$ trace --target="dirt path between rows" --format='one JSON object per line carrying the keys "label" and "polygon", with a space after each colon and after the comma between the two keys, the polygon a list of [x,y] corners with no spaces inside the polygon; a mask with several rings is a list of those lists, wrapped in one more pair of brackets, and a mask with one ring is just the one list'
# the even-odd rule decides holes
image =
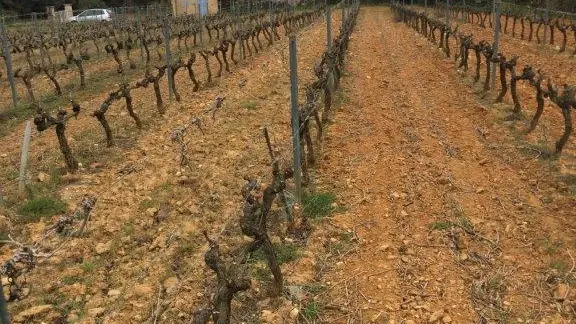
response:
{"label": "dirt path between rows", "polygon": [[323,308],[321,318],[328,323],[426,323],[430,322],[475,323],[562,323],[574,320],[572,306],[574,294],[570,288],[574,266],[574,227],[568,220],[574,216],[575,202],[565,183],[557,181],[555,161],[542,161],[517,149],[506,127],[494,121],[495,112],[481,105],[470,87],[460,83],[452,60],[443,59],[429,43],[402,24],[393,22],[391,11],[383,8],[363,8],[351,42],[343,86],[345,102],[336,115],[327,137],[324,160],[319,169],[320,189],[336,191],[339,201],[349,209],[334,216],[329,225],[354,231],[359,239],[358,246],[345,255],[322,279],[328,290],[318,295]]}

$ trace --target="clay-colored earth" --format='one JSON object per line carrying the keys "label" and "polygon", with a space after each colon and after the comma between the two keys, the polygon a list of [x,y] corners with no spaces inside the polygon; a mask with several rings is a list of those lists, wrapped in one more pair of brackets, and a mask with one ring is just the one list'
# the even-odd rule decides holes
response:
{"label": "clay-colored earth", "polygon": [[[283,298],[270,298],[266,292],[271,280],[262,261],[251,262],[252,288],[232,301],[232,323],[570,323],[576,320],[574,218],[576,214],[575,141],[571,138],[561,159],[542,158],[539,135],[522,136],[526,120],[510,121],[505,118],[512,110],[508,104],[493,105],[476,90],[468,75],[456,70],[453,59],[448,59],[432,44],[402,23],[395,22],[389,7],[362,7],[351,39],[335,112],[322,142],[309,189],[311,194],[330,193],[336,196],[330,217],[310,222],[313,229],[306,243],[294,240],[275,227],[271,229],[274,243],[298,249],[282,267],[287,293]],[[136,96],[138,111],[146,122],[143,130],[133,129],[131,120],[117,107],[111,119],[120,144],[115,149],[104,148],[99,126],[91,116],[71,122],[72,149],[86,154],[86,165],[78,174],[65,177],[57,192],[72,208],[86,193],[99,198],[86,236],[72,239],[53,257],[39,264],[27,277],[28,297],[10,304],[10,312],[24,322],[137,323],[189,323],[195,309],[207,305],[216,278],[202,260],[207,247],[202,230],[219,240],[225,254],[248,240],[241,236],[237,220],[241,213],[243,176],[253,176],[268,184],[271,180],[270,163],[261,128],[266,125],[283,163],[291,159],[287,42],[284,38],[199,93],[191,93],[190,82],[183,76],[178,80],[184,101],[170,104],[166,116],[160,117],[154,112],[152,91],[143,91]],[[324,50],[325,22],[321,19],[301,32],[298,38],[300,93],[304,98],[304,86],[315,80],[313,68]],[[226,103],[213,120],[205,115],[204,135],[192,127],[187,134],[189,167],[179,168],[179,147],[169,139],[172,131],[210,107],[217,95],[226,96]],[[52,131],[39,137],[35,134],[33,144],[32,180],[61,161]],[[0,226],[11,219],[15,237],[33,240],[50,220],[24,226],[16,223],[18,202],[0,209]],[[551,104],[537,134],[560,134],[562,123]],[[7,150],[0,163],[14,167],[18,160],[18,143],[6,143]],[[332,31],[337,32],[341,19],[340,10],[334,10]],[[4,245],[1,260],[11,256],[12,246]],[[526,104],[526,116],[533,114],[533,105]],[[90,134],[91,147],[80,146]]]}

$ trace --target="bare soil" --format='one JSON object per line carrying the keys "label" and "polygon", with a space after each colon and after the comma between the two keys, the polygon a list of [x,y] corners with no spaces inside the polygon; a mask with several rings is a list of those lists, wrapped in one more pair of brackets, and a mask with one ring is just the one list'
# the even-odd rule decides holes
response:
{"label": "bare soil", "polygon": [[568,285],[574,268],[573,235],[574,197],[563,180],[558,161],[541,161],[533,155],[521,153],[518,141],[498,117],[503,107],[485,105],[456,72],[453,60],[447,60],[424,39],[401,23],[393,23],[390,11],[382,8],[367,8],[362,11],[350,48],[347,70],[349,75],[342,84],[349,102],[343,104],[331,127],[325,156],[319,175],[327,189],[339,193],[339,203],[349,206],[349,210],[333,217],[333,226],[354,231],[359,237],[358,247],[327,273],[323,281],[330,291],[318,296],[325,309],[324,321],[330,323],[376,322],[381,323],[422,323],[440,321],[458,323],[480,322],[567,323],[574,321],[572,290],[565,296],[558,296],[558,291]]}
{"label": "bare soil", "polygon": [[[558,160],[542,158],[534,139],[518,133],[525,120],[512,123],[503,118],[511,111],[508,105],[493,105],[476,90],[466,74],[456,71],[453,59],[446,59],[438,49],[405,25],[395,22],[389,8],[363,7],[347,55],[338,111],[331,120],[310,191],[336,194],[332,217],[311,223],[314,229],[306,243],[296,243],[299,258],[282,265],[287,289],[307,290],[302,299],[268,298],[265,292],[269,278],[259,276],[256,265],[251,291],[233,300],[233,323],[561,323],[574,323],[575,246],[573,218],[575,214],[574,139],[569,140],[567,154]],[[76,175],[65,175],[59,194],[71,208],[87,193],[98,197],[88,236],[69,240],[68,245],[27,276],[28,297],[9,306],[15,316],[35,306],[47,304],[54,306],[30,322],[123,323],[154,323],[154,309],[162,308],[158,323],[188,323],[194,310],[208,302],[215,276],[202,262],[206,246],[203,229],[220,240],[225,252],[245,240],[239,233],[237,222],[242,202],[240,191],[246,175],[270,182],[270,164],[261,130],[266,125],[283,163],[291,159],[287,41],[282,40],[198,93],[191,93],[191,83],[182,73],[177,80],[184,101],[170,104],[166,116],[160,117],[154,112],[152,91],[135,91],[135,104],[146,126],[137,131],[119,103],[111,112],[112,126],[118,138],[118,148],[104,148],[100,127],[92,117],[84,115],[69,124],[73,150],[85,158],[84,168]],[[325,24],[321,19],[298,36],[299,96],[304,97],[304,85],[314,80],[313,67],[324,50]],[[204,116],[204,135],[193,128],[188,135],[190,167],[179,167],[180,150],[169,138],[173,130],[209,109],[218,95],[226,97],[226,104],[213,120]],[[62,164],[53,133],[34,134],[31,179],[36,182],[38,173]],[[19,130],[8,136],[0,164],[13,175],[17,164]],[[23,227],[16,235],[24,240],[37,238],[50,219]],[[18,217],[12,208],[1,209],[0,222]],[[333,33],[339,29],[340,10],[333,12]],[[0,261],[11,256],[11,248],[3,246]],[[287,243],[282,233],[274,233],[274,242]],[[92,108],[100,102],[100,98],[82,104]],[[15,188],[13,177],[2,186]]]}

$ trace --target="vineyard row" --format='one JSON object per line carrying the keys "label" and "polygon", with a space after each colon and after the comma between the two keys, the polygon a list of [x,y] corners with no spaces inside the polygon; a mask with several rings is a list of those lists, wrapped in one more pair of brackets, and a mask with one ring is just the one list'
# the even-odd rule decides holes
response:
{"label": "vineyard row", "polygon": [[392,8],[398,19],[417,31],[434,44],[442,48],[447,57],[451,57],[450,38],[454,38],[459,46],[458,52],[453,56],[458,63],[458,67],[468,72],[471,50],[474,54],[475,60],[475,68],[474,83],[479,82],[481,78],[481,66],[483,62],[486,67],[483,87],[484,91],[490,90],[491,70],[493,63],[497,65],[500,76],[501,87],[496,102],[502,102],[509,89],[512,96],[514,106],[512,115],[518,118],[523,110],[517,88],[518,82],[523,81],[528,82],[535,93],[537,107],[526,133],[532,132],[536,127],[544,111],[545,99],[549,99],[561,110],[564,120],[564,133],[556,142],[554,155],[560,155],[573,130],[571,110],[576,108],[576,86],[565,84],[559,89],[553,80],[542,70],[536,69],[529,65],[524,66],[520,73],[516,69],[520,57],[513,55],[506,56],[502,53],[495,53],[491,44],[484,40],[475,42],[472,35],[461,33],[444,22],[431,17],[424,13],[399,5],[393,5]]}

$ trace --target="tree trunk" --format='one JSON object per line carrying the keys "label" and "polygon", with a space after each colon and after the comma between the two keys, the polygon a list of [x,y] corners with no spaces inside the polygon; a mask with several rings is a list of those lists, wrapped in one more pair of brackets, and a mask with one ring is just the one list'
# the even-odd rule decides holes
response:
{"label": "tree trunk", "polygon": [[209,61],[208,54],[203,52],[200,52],[200,53],[203,58],[205,62],[205,68],[207,72],[207,83],[212,83],[212,73],[210,67]]}
{"label": "tree trunk", "polygon": [[561,32],[563,37],[562,42],[562,44],[560,48],[559,52],[562,52],[561,53],[566,51],[567,39],[567,32],[565,27],[564,27],[560,29],[560,33]]}
{"label": "tree trunk", "polygon": [[165,109],[163,105],[163,103],[160,86],[160,78],[154,78],[153,82],[153,86],[157,105],[157,109],[160,115],[162,115],[165,113]]}
{"label": "tree trunk", "polygon": [[510,84],[511,92],[514,104],[513,113],[516,114],[520,114],[522,108],[518,98],[517,91],[517,81],[519,80],[515,74],[515,68],[513,67],[510,69],[511,73],[511,80]]}
{"label": "tree trunk", "polygon": [[128,110],[129,114],[134,120],[136,124],[136,126],[140,129],[143,127],[139,118],[136,114],[133,109],[132,98],[129,89],[125,89],[127,90],[123,91],[123,95],[125,99],[126,105],[126,109]]}
{"label": "tree trunk", "polygon": [[563,134],[561,138],[557,141],[556,146],[556,153],[557,155],[561,154],[562,151],[571,134],[573,129],[571,112],[571,108],[569,104],[561,106],[564,119],[564,123],[565,129]]}
{"label": "tree trunk", "polygon": [[480,78],[481,62],[481,50],[477,44],[475,48],[474,48],[476,59],[476,73],[474,78],[474,82],[476,83],[479,82]]}
{"label": "tree trunk", "polygon": [[499,95],[496,100],[496,102],[501,103],[503,100],[506,94],[508,89],[506,75],[506,58],[501,56],[499,66],[500,75],[501,87],[501,91]]}
{"label": "tree trunk", "polygon": [[542,78],[541,78],[536,82],[535,86],[537,91],[536,101],[537,99],[537,108],[536,112],[531,121],[529,129],[528,128],[527,133],[531,133],[536,127],[542,114],[544,110],[544,96],[543,91],[541,86]]}
{"label": "tree trunk", "polygon": [[56,78],[56,70],[49,71],[48,69],[44,69],[44,71],[46,75],[50,80],[53,84],[55,89],[55,94],[59,96],[63,94],[62,93],[60,85]]}
{"label": "tree trunk", "polygon": [[490,88],[491,70],[491,57],[486,56],[486,76],[483,88],[485,90],[483,91],[488,91]]}
{"label": "tree trunk", "polygon": [[78,166],[77,162],[73,156],[66,137],[65,132],[65,125],[62,123],[58,123],[55,127],[55,129],[61,151],[64,157],[65,162],[69,171],[74,172],[77,170]]}
{"label": "tree trunk", "polygon": [[74,62],[78,69],[80,77],[80,88],[83,89],[86,87],[85,80],[85,72],[83,66],[82,59],[75,59]]}
{"label": "tree trunk", "polygon": [[95,114],[94,115],[98,120],[101,124],[105,132],[106,137],[107,147],[111,147],[114,146],[114,142],[111,128],[106,118],[105,117],[105,113],[101,111],[97,111],[93,113]]}
{"label": "tree trunk", "polygon": [[193,92],[195,92],[199,90],[200,84],[195,77],[195,74],[193,70],[192,64],[188,64],[187,67],[188,73],[191,80],[194,84]]}
{"label": "tree trunk", "polygon": [[34,103],[36,102],[36,99],[34,93],[32,84],[31,79],[30,77],[25,77],[24,76],[23,81],[27,90],[27,93],[30,101]]}

